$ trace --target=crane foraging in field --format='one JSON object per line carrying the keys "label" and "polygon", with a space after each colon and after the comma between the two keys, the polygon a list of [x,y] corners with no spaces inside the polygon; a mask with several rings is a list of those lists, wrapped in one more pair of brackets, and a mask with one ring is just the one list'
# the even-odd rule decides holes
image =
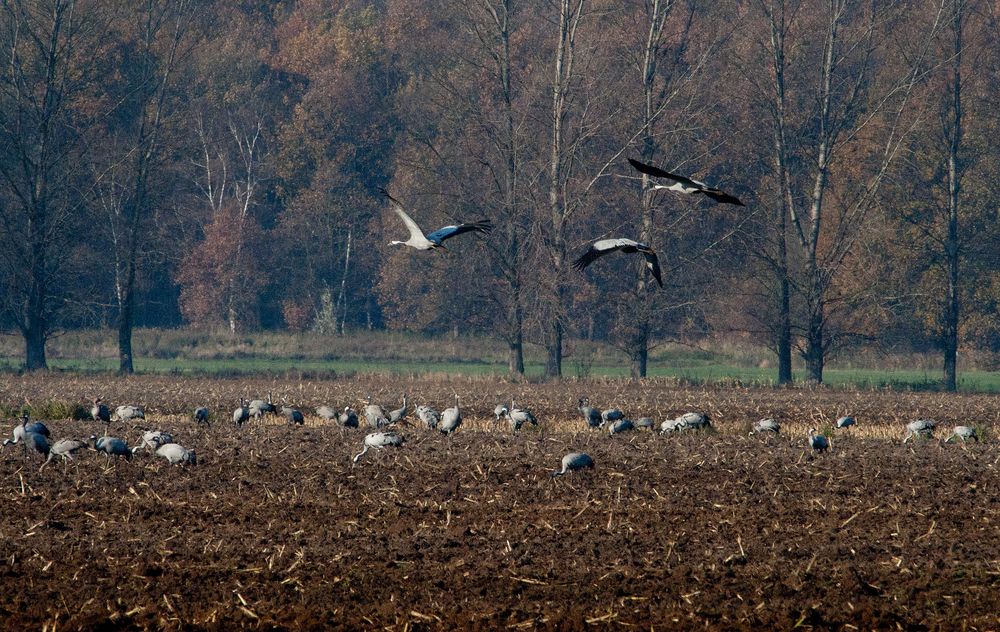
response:
{"label": "crane foraging in field", "polygon": [[363,450],[353,457],[353,463],[357,463],[367,452],[370,448],[381,449],[388,446],[397,447],[401,446],[404,442],[404,437],[394,432],[374,432],[365,436],[363,444]]}
{"label": "crane foraging in field", "polygon": [[173,443],[174,439],[170,433],[165,432],[158,430],[144,431],[141,444],[132,450],[134,454],[138,450],[143,450],[148,449],[154,451],[164,444]]}
{"label": "crane foraging in field", "polygon": [[838,418],[834,426],[839,429],[848,428],[856,424],[856,420],[851,416],[843,416]]}
{"label": "crane foraging in field", "polygon": [[369,394],[366,399],[366,404],[362,411],[369,427],[375,429],[380,429],[389,425],[389,421],[383,408],[379,405],[372,403],[372,399]]}
{"label": "crane foraging in field", "polygon": [[248,407],[250,416],[254,417],[255,421],[259,421],[265,414],[276,414],[277,408],[272,399],[272,394],[269,390],[266,401],[258,399],[249,402]]}
{"label": "crane foraging in field", "polygon": [[585,398],[580,398],[578,401],[578,409],[583,416],[586,423],[589,428],[597,428],[601,426],[601,414],[599,410],[589,405],[589,399]]}
{"label": "crane foraging in field", "polygon": [[609,428],[609,435],[621,434],[622,433],[634,430],[635,426],[631,420],[622,418],[610,423]]}
{"label": "crane foraging in field", "polygon": [[495,419],[494,426],[498,424],[501,418],[507,416],[509,412],[508,406],[504,403],[500,403],[495,406],[494,411]]}
{"label": "crane foraging in field", "polygon": [[979,441],[978,433],[975,427],[962,425],[954,426],[952,434],[944,442],[949,443],[958,437],[964,444],[968,440],[973,440],[977,442]]}
{"label": "crane foraging in field", "polygon": [[445,409],[442,413],[437,429],[441,432],[447,435],[453,434],[462,423],[458,394],[456,392],[455,397],[455,406]]}
{"label": "crane foraging in field", "polygon": [[281,409],[281,414],[286,417],[289,424],[304,425],[304,415],[299,409],[283,406]]}
{"label": "crane foraging in field", "polygon": [[829,447],[829,442],[825,436],[816,434],[816,429],[814,428],[809,430],[809,445],[814,451],[821,452],[825,452]]}
{"label": "crane foraging in field", "polygon": [[740,199],[725,192],[720,189],[710,186],[705,183],[684,176],[673,174],[659,168],[629,158],[628,162],[639,172],[647,175],[672,181],[671,185],[654,184],[650,190],[668,190],[674,192],[691,195],[700,193],[718,203],[723,203],[746,206]]}
{"label": "crane foraging in field", "polygon": [[233,423],[239,427],[249,420],[250,416],[249,408],[245,404],[245,400],[240,397],[240,406],[232,412],[232,417]]}
{"label": "crane foraging in field", "polygon": [[125,457],[127,461],[132,459],[133,451],[129,449],[126,442],[120,438],[105,436],[99,438],[95,435],[91,435],[90,440],[93,449],[98,452],[103,452],[109,461],[112,456],[117,457]]}
{"label": "crane foraging in field", "polygon": [[445,226],[425,236],[423,232],[413,219],[406,213],[402,205],[384,189],[379,190],[389,201],[394,211],[403,221],[410,234],[409,240],[404,241],[394,240],[389,242],[389,245],[404,245],[419,250],[430,250],[444,247],[443,242],[448,239],[467,232],[479,232],[487,235],[492,229],[492,223],[488,220],[481,220],[476,222]]}
{"label": "crane foraging in field", "polygon": [[648,417],[642,417],[635,421],[635,427],[639,429],[650,430],[656,425],[653,419]]}
{"label": "crane foraging in field", "polygon": [[577,258],[573,264],[573,268],[581,272],[597,259],[613,252],[618,251],[628,254],[641,253],[645,260],[645,266],[661,288],[663,287],[662,274],[657,254],[654,249],[645,243],[626,238],[612,238],[599,240],[590,245],[587,251]]}
{"label": "crane foraging in field", "polygon": [[50,453],[50,446],[46,437],[40,434],[33,432],[25,432],[23,440],[25,446],[38,453],[44,457],[48,457]]}
{"label": "crane foraging in field", "polygon": [[145,419],[144,410],[140,407],[132,405],[121,405],[116,408],[114,418],[121,422],[127,422],[136,419]]}
{"label": "crane foraging in field", "polygon": [[526,422],[536,426],[538,425],[538,420],[529,409],[521,409],[516,407],[512,398],[510,408],[505,414],[510,424],[512,432],[516,433],[522,426]]}
{"label": "crane foraging in field", "polygon": [[590,469],[594,468],[594,462],[592,458],[585,453],[577,452],[572,452],[565,455],[561,461],[561,470],[552,471],[551,476],[555,477],[563,475],[568,472],[577,471],[583,469]]}
{"label": "crane foraging in field", "polygon": [[206,407],[199,407],[195,409],[193,414],[193,418],[196,423],[201,424],[209,425],[209,409]]}
{"label": "crane foraging in field", "polygon": [[388,417],[389,424],[394,424],[400,422],[405,419],[408,413],[408,403],[407,396],[404,392],[402,399],[402,404],[401,408],[389,412]]}
{"label": "crane foraging in field", "polygon": [[906,425],[907,432],[902,443],[907,443],[912,437],[931,437],[937,424],[936,422],[932,420],[923,419],[910,422]]}
{"label": "crane foraging in field", "polygon": [[751,435],[762,433],[769,433],[778,434],[780,431],[780,426],[778,422],[773,419],[767,418],[769,419],[762,419],[754,423],[750,432],[749,435]]}
{"label": "crane foraging in field", "polygon": [[101,398],[99,396],[93,400],[93,405],[90,412],[91,416],[94,421],[100,421],[106,423],[110,423],[111,417],[109,408],[103,404]]}
{"label": "crane foraging in field", "polygon": [[416,408],[416,413],[419,420],[423,422],[426,428],[431,430],[436,429],[440,420],[440,416],[438,412],[429,406],[421,405]]}
{"label": "crane foraging in field", "polygon": [[[3,440],[2,446],[4,447],[10,444],[17,444],[25,440],[26,433],[35,433],[45,437],[50,437],[50,432],[43,422],[36,422],[28,423],[29,417],[28,413],[24,413],[20,422],[13,427],[12,432],[12,438]],[[26,450],[28,446],[24,446]]]}
{"label": "crane foraging in field", "polygon": [[357,413],[348,405],[338,417],[338,423],[345,428],[359,428],[359,419]]}
{"label": "crane foraging in field", "polygon": [[602,427],[608,423],[619,420],[624,418],[624,414],[619,408],[612,408],[601,413],[601,421],[598,427]]}
{"label": "crane foraging in field", "polygon": [[338,415],[337,411],[333,408],[327,405],[323,405],[315,409],[316,415],[321,418],[327,421],[333,421],[337,419]]}
{"label": "crane foraging in field", "polygon": [[57,441],[50,446],[48,457],[42,465],[40,469],[45,467],[54,457],[58,456],[62,457],[64,464],[73,459],[73,453],[87,447],[88,443],[82,440],[65,438]]}
{"label": "crane foraging in field", "polygon": [[155,454],[164,458],[172,465],[184,464],[197,465],[197,458],[194,450],[188,450],[175,443],[167,443],[160,446],[155,450]]}

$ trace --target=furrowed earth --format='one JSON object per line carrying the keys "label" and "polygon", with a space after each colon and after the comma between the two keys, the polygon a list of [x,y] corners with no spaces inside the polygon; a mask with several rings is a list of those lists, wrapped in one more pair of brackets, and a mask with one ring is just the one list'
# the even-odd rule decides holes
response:
{"label": "furrowed earth", "polygon": [[[511,628],[571,630],[608,627],[742,629],[803,627],[809,629],[996,629],[1000,621],[1000,502],[997,398],[986,396],[797,389],[687,388],[669,382],[579,381],[523,385],[489,379],[368,377],[329,380],[79,376],[6,376],[0,400],[10,413],[2,430],[9,435],[16,410],[26,407],[49,425],[53,439],[104,434],[102,423],[41,415],[102,397],[111,406],[128,403],[145,406],[146,421],[112,424],[108,433],[138,445],[143,429],[170,430],[179,444],[197,450],[198,466],[180,468],[146,452],[118,463],[86,450],[66,465],[55,461],[39,472],[41,457],[10,445],[0,453],[0,617],[3,629],[206,629]],[[388,410],[398,407],[405,391],[411,404],[403,447],[371,451],[353,465],[367,429],[346,430],[310,414],[319,404],[360,409],[367,394]],[[598,407],[618,406],[632,419],[648,415],[658,422],[690,410],[709,413],[714,430],[665,435],[643,431],[614,436],[586,429],[575,405],[584,394]],[[237,430],[229,418],[240,397],[267,396],[307,412],[305,427],[291,427],[279,416]],[[451,438],[419,427],[412,404],[449,405],[460,394],[464,425]],[[514,437],[506,423],[493,426],[493,407],[512,396],[541,420]],[[590,453],[597,468],[553,479],[550,474],[570,450]],[[939,421],[935,438],[902,444],[905,423],[921,417]],[[773,416],[783,425],[780,436],[747,436],[751,422]],[[983,442],[942,442],[957,423],[978,427]],[[805,436],[814,427],[831,435],[831,452],[812,455]],[[189,416],[197,405],[208,405],[215,415],[210,429],[200,428]],[[833,431],[833,420],[849,412],[859,420],[855,429]]]}

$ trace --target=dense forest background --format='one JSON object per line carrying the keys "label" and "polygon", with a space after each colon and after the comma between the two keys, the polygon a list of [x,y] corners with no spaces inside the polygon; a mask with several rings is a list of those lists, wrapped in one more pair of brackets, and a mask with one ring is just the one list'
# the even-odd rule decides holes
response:
{"label": "dense forest background", "polygon": [[[954,388],[958,349],[1000,350],[1000,228],[997,224],[1000,109],[1000,18],[987,0],[847,1],[718,0],[307,0],[272,2],[189,0],[4,0],[0,13],[0,324],[24,338],[26,368],[46,367],[45,343],[56,331],[109,326],[118,330],[121,370],[132,371],[132,329],[138,326],[345,332],[362,328],[478,333],[506,342],[511,372],[522,372],[525,341],[545,347],[549,375],[560,375],[565,342],[573,337],[609,341],[631,359],[634,375],[644,375],[649,350],[665,341],[737,334],[774,350],[780,381],[790,381],[793,355],[821,382],[825,361],[858,345],[940,353],[946,387]],[[407,234],[377,190],[387,187],[427,231],[452,221],[490,218],[495,228],[488,239],[460,236],[443,255],[387,245]],[[643,274],[641,257],[609,256],[581,274],[569,266],[590,240],[611,235],[649,241],[659,252],[667,286],[661,290]],[[650,182],[628,166],[630,157],[713,183],[742,198],[745,208],[649,189]]]}

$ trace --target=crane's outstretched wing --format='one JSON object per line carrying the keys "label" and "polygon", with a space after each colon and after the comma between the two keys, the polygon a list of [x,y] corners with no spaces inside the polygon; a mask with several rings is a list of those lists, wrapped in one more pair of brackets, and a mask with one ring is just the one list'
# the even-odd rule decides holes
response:
{"label": "crane's outstretched wing", "polygon": [[587,251],[576,260],[573,265],[574,269],[582,271],[594,261],[599,258],[614,251],[619,250],[630,249],[634,252],[644,249],[649,249],[648,245],[626,238],[613,238],[596,241],[592,244]]}
{"label": "crane's outstretched wing", "polygon": [[642,163],[633,159],[629,158],[628,161],[634,168],[640,172],[651,176],[669,179],[698,189],[710,189],[711,187],[704,183],[687,177],[671,173],[653,166]]}
{"label": "crane's outstretched wing", "polygon": [[476,222],[445,226],[427,235],[427,239],[432,242],[439,242],[466,232],[479,232],[487,234],[492,230],[492,223],[488,220],[482,220]]}
{"label": "crane's outstretched wing", "polygon": [[415,238],[419,240],[424,239],[424,235],[421,229],[404,210],[401,204],[384,189],[380,188],[380,192],[389,200],[395,212],[404,222],[410,234],[411,238]]}
{"label": "crane's outstretched wing", "polygon": [[709,189],[706,189],[701,192],[718,203],[727,203],[739,206],[746,206],[739,198],[728,194],[718,189],[713,188]]}
{"label": "crane's outstretched wing", "polygon": [[653,166],[642,163],[633,159],[629,158],[628,161],[634,168],[640,172],[654,177],[665,178],[697,190],[718,203],[726,203],[741,206],[746,206],[739,198],[726,193],[719,189],[702,182],[676,174],[673,174]]}
{"label": "crane's outstretched wing", "polygon": [[641,251],[646,261],[646,266],[650,271],[660,287],[662,288],[663,284],[660,267],[657,254],[651,248],[647,251]]}

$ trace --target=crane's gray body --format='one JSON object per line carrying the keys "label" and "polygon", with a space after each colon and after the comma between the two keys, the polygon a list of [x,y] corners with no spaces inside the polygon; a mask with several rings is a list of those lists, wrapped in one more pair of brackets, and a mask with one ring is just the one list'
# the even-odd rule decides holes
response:
{"label": "crane's gray body", "polygon": [[289,424],[304,425],[304,415],[299,409],[282,406],[281,413],[287,420]]}
{"label": "crane's gray body", "polygon": [[635,426],[631,420],[625,419],[620,419],[610,423],[609,428],[609,435],[614,435],[634,430]]}
{"label": "crane's gray body", "polygon": [[353,457],[353,462],[357,462],[370,448],[380,449],[391,446],[398,447],[404,443],[404,438],[399,434],[392,432],[374,432],[365,436],[363,443],[363,450]]}
{"label": "crane's gray body", "polygon": [[836,428],[840,429],[844,428],[848,428],[856,424],[856,420],[851,416],[841,416],[836,422]]}
{"label": "crane's gray body", "polygon": [[903,442],[906,443],[913,437],[931,437],[937,424],[934,420],[922,419],[909,422],[906,426],[907,432]]}
{"label": "crane's gray body", "polygon": [[100,398],[96,398],[93,402],[93,405],[91,409],[91,416],[94,421],[101,421],[106,423],[110,423],[111,417],[109,408],[101,402]]}
{"label": "crane's gray body", "polygon": [[510,424],[511,430],[516,433],[522,427],[524,423],[529,423],[535,426],[539,425],[537,419],[530,410],[524,409],[514,408],[512,403],[512,408],[506,412],[506,416]]}
{"label": "crane's gray body", "polygon": [[458,394],[455,397],[455,406],[446,409],[442,412],[437,429],[443,433],[450,435],[456,431],[462,422],[462,418],[460,410]]}
{"label": "crane's gray body", "polygon": [[601,412],[601,419],[600,428],[610,422],[617,421],[624,418],[624,413],[620,409],[614,408]]}
{"label": "crane's gray body", "polygon": [[654,419],[647,417],[642,417],[635,421],[635,427],[641,429],[651,430],[655,425]]}
{"label": "crane's gray body", "polygon": [[359,428],[359,419],[357,413],[349,406],[344,408],[344,412],[338,415],[338,422],[342,427],[349,428]]}
{"label": "crane's gray body", "polygon": [[87,447],[88,443],[82,440],[65,438],[57,441],[50,446],[48,457],[42,467],[43,467],[56,456],[62,457],[63,461],[73,460],[73,453]]}
{"label": "crane's gray body", "polygon": [[188,450],[175,443],[165,443],[155,450],[156,455],[166,458],[171,465],[183,464],[197,465],[197,458],[194,450]]}
{"label": "crane's gray body", "polygon": [[200,424],[209,424],[209,409],[206,407],[199,407],[194,410],[193,417],[196,422]]}
{"label": "crane's gray body", "polygon": [[561,461],[561,470],[552,471],[552,476],[554,477],[566,474],[568,472],[594,467],[594,462],[592,458],[585,453],[577,452],[572,452],[565,455]]}
{"label": "crane's gray body", "polygon": [[144,449],[155,450],[164,444],[173,443],[174,440],[171,434],[158,430],[144,431],[141,444],[139,448]]}
{"label": "crane's gray body", "polygon": [[111,456],[120,457],[124,457],[129,461],[132,457],[133,453],[128,447],[126,442],[119,438],[104,436],[99,438],[93,435],[89,438],[93,443],[93,447],[96,451],[105,453],[109,459]]}
{"label": "crane's gray body", "polygon": [[979,440],[978,434],[975,428],[970,426],[961,425],[953,427],[952,435],[945,442],[950,442],[956,438],[960,439],[963,443],[970,439],[978,442]]}
{"label": "crane's gray body", "polygon": [[136,419],[145,419],[144,410],[138,406],[130,405],[123,405],[116,408],[114,417],[119,421],[124,422],[130,421]]}
{"label": "crane's gray body", "polygon": [[750,434],[765,433],[769,433],[778,434],[780,431],[780,424],[773,419],[767,418],[769,419],[762,419],[754,423]]}
{"label": "crane's gray body", "polygon": [[600,427],[602,423],[601,414],[597,409],[591,406],[586,398],[581,398],[578,403],[578,408],[583,416],[586,423],[589,428],[596,428]]}
{"label": "crane's gray body", "polygon": [[388,416],[388,420],[391,425],[399,422],[407,416],[408,404],[407,396],[404,394],[401,408],[391,411]]}
{"label": "crane's gray body", "polygon": [[239,407],[233,411],[232,418],[233,422],[238,426],[242,426],[242,424],[249,420],[250,414],[249,408],[244,404],[244,400],[241,398]]}
{"label": "crane's gray body", "polygon": [[417,416],[424,424],[427,429],[435,429],[440,421],[440,416],[437,411],[430,407],[421,405],[417,407],[416,412]]}
{"label": "crane's gray body", "polygon": [[811,429],[809,432],[809,445],[814,451],[821,452],[827,451],[829,447],[829,442],[825,436],[816,434],[816,429]]}

